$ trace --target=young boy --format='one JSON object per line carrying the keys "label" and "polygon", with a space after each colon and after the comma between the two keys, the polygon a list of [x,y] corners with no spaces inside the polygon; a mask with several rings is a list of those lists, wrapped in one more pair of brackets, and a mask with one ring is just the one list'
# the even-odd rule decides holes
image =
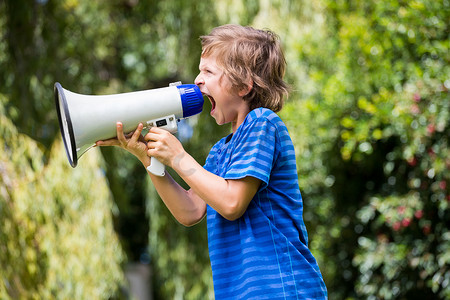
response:
{"label": "young boy", "polygon": [[145,137],[146,144],[141,137],[142,123],[131,136],[125,137],[121,123],[117,127],[117,139],[97,142],[98,146],[113,145],[122,147],[132,153],[147,167],[152,156],[174,169],[189,186],[190,190],[185,190],[167,174],[162,178],[149,173],[153,183],[163,201],[177,220],[187,226],[195,225],[207,214],[208,242],[216,299],[327,299],[327,291],[318,266],[307,245],[307,234],[302,215],[303,211],[302,198],[299,189],[294,148],[285,125],[276,114],[281,108],[288,89],[283,79],[286,64],[278,37],[273,32],[235,25],[225,25],[212,30],[211,34],[201,37],[202,53],[199,67],[200,72],[195,81],[204,95],[209,98],[212,105],[211,115],[219,125],[231,123],[232,133],[214,145],[203,167],[186,152],[179,141],[167,131],[153,127]]}

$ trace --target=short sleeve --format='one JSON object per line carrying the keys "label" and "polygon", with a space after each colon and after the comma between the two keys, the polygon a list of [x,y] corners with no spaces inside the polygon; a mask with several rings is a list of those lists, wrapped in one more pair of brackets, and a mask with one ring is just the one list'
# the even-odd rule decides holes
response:
{"label": "short sleeve", "polygon": [[207,157],[204,166],[203,164],[203,168],[210,172],[215,173],[216,173],[216,171],[214,167],[214,160],[217,150],[217,144],[212,147]]}
{"label": "short sleeve", "polygon": [[259,179],[264,183],[260,189],[264,188],[269,184],[270,176],[276,158],[277,142],[277,129],[267,118],[261,117],[252,120],[244,126],[234,138],[231,156],[224,178],[227,179],[240,179],[249,176]]}
{"label": "short sleeve", "polygon": [[205,163],[203,167],[208,171],[215,174],[220,176],[220,170],[218,169],[219,165],[218,158],[218,153],[222,152],[221,151],[221,148],[223,148],[228,137],[224,137],[213,146],[210,151],[206,159]]}

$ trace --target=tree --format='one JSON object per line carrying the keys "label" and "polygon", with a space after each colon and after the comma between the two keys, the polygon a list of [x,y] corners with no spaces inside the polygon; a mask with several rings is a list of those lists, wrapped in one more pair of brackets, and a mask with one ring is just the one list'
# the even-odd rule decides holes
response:
{"label": "tree", "polygon": [[300,179],[303,174],[303,188],[306,206],[305,218],[313,223],[312,227],[322,240],[312,240],[312,249],[318,249],[320,259],[327,258],[325,275],[330,294],[337,298],[356,297],[391,299],[420,299],[432,297],[448,298],[450,290],[448,283],[450,273],[448,269],[449,257],[444,249],[448,249],[449,155],[448,145],[449,127],[448,61],[449,5],[425,0],[406,3],[395,1],[337,1],[323,2],[325,20],[322,32],[316,29],[316,37],[324,32],[322,43],[302,45],[310,40],[300,40],[299,56],[308,68],[311,94],[303,93],[301,101],[290,103],[286,116],[292,122],[300,154]]}
{"label": "tree", "polygon": [[[123,260],[149,262],[154,269],[155,296],[161,298],[186,298],[213,297],[204,221],[193,228],[184,228],[176,222],[155,194],[142,166],[126,153],[111,149],[94,150],[82,157],[78,169],[69,169],[62,153],[53,98],[53,85],[56,80],[70,90],[85,94],[108,94],[165,86],[174,81],[191,82],[197,72],[200,53],[199,36],[224,23],[236,23],[271,29],[280,35],[288,62],[287,79],[294,89],[280,115],[287,124],[296,148],[301,192],[304,200],[304,217],[310,236],[310,248],[317,259],[329,290],[330,299],[365,298],[397,299],[448,298],[450,288],[448,215],[450,154],[448,149],[449,125],[449,5],[447,1],[279,1],[242,0],[198,1],[102,1],[7,0],[0,3],[0,77],[2,150],[0,154],[0,228],[1,297],[52,295],[62,286],[60,296],[76,287],[88,298],[119,297],[122,277],[118,267]],[[186,148],[201,163],[214,142],[230,130],[216,126],[206,112],[189,121],[193,128],[191,140],[183,142]],[[98,291],[80,277],[71,277],[55,264],[65,260],[76,272],[96,273],[88,266],[98,264],[100,271],[111,274]],[[84,255],[66,247],[92,239],[100,240],[99,250],[85,246]],[[91,195],[93,178],[100,178],[99,188]],[[101,251],[108,254],[98,258]]]}
{"label": "tree", "polygon": [[0,239],[0,298],[7,299],[57,298],[61,299],[84,298],[111,298],[120,295],[120,287],[125,285],[121,266],[124,256],[112,226],[111,212],[113,205],[104,175],[99,170],[99,156],[92,152],[84,158],[89,162],[88,172],[77,170],[70,173],[61,141],[56,141],[51,150],[51,160],[44,164],[42,146],[27,136],[20,134],[10,120],[6,117],[4,108],[5,96],[0,94],[0,143],[2,147],[0,154],[0,218],[1,222]]}

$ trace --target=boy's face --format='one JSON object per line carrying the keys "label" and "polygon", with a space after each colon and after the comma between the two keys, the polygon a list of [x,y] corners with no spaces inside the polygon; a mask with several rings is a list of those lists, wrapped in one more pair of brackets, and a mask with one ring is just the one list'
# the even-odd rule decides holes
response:
{"label": "boy's face", "polygon": [[202,93],[209,98],[212,106],[210,114],[216,119],[217,124],[221,125],[232,122],[233,132],[242,123],[249,111],[248,105],[243,98],[244,94],[240,96],[241,92],[235,92],[228,78],[217,64],[214,56],[201,57],[199,68],[200,72],[195,80],[195,84],[198,85]]}

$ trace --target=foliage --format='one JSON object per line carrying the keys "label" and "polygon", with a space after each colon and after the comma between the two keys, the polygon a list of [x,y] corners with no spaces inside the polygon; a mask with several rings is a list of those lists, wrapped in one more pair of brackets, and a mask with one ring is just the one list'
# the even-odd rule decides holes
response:
{"label": "foliage", "polygon": [[447,298],[450,292],[448,221],[450,152],[448,148],[450,99],[448,91],[449,85],[449,5],[430,1],[416,1],[408,3],[393,1],[332,1],[324,2],[326,22],[317,28],[316,36],[334,40],[324,51],[320,44],[305,45],[310,39],[306,34],[299,42],[298,52],[310,74],[309,80],[300,95],[302,102],[290,102],[284,113],[292,127],[300,155],[299,161],[300,173],[305,199],[305,218],[314,229],[311,248],[316,249],[331,295],[338,298],[355,297],[390,299],[420,299],[434,297]]}
{"label": "foliage", "polygon": [[[413,1],[288,1],[274,0],[164,1],[124,0],[102,1],[7,0],[0,3],[0,74],[2,101],[0,180],[0,249],[1,275],[0,292],[2,297],[64,296],[66,292],[83,292],[80,298],[107,298],[116,296],[122,276],[118,268],[122,260],[150,262],[153,269],[155,297],[185,299],[212,298],[212,282],[207,251],[205,220],[193,228],[180,227],[156,196],[143,168],[133,157],[114,149],[102,149],[103,163],[98,149],[85,153],[76,169],[68,168],[59,140],[52,86],[56,80],[70,90],[86,94],[105,94],[165,86],[174,81],[192,82],[197,71],[200,48],[198,37],[218,25],[231,22],[272,29],[281,36],[288,64],[287,79],[294,88],[282,114],[296,146],[300,186],[304,200],[304,216],[310,237],[310,248],[317,259],[329,290],[330,299],[385,299],[448,298],[450,293],[448,212],[450,155],[448,146],[449,128],[449,29],[450,5],[448,1],[417,0]],[[211,145],[230,130],[215,125],[207,112],[210,107],[207,102],[201,115],[189,121],[194,128],[192,138],[184,143],[186,149],[202,164]],[[112,230],[110,217],[119,238],[120,247]],[[82,248],[68,247],[82,243]]]}
{"label": "foliage", "polygon": [[[207,14],[209,1],[199,1],[192,3],[181,1],[44,1],[32,3],[21,1],[8,1],[0,3],[0,50],[0,76],[5,85],[0,86],[0,91],[9,95],[6,105],[6,114],[12,118],[17,128],[42,143],[43,160],[53,159],[49,149],[55,137],[59,135],[53,98],[53,82],[58,81],[67,89],[86,94],[114,93],[165,86],[170,82],[180,80],[190,82],[197,70],[200,51],[198,36],[205,32],[215,14]],[[148,200],[145,195],[146,172],[137,161],[123,153],[110,149],[101,149],[106,161],[103,167],[118,211],[114,216],[114,226],[129,260],[148,263],[148,251],[155,257],[163,257],[170,249],[148,244],[149,225],[159,229],[172,216],[163,208],[149,211],[146,217],[145,201],[159,201],[154,195]],[[156,294],[167,299],[174,290],[171,281],[175,277],[180,287],[180,277],[160,270],[155,258],[154,271]],[[203,242],[198,244],[203,257],[202,268],[208,270],[208,259],[205,255],[204,227],[197,227],[191,230],[191,236],[198,236]],[[168,223],[160,238],[164,238],[169,229],[175,237],[184,234],[185,229],[178,225]],[[76,170],[89,172],[89,165],[96,166],[83,157]],[[188,262],[170,261],[168,271],[179,265],[184,269],[190,269]],[[175,253],[184,253],[185,249],[182,244],[169,245]],[[211,124],[209,118],[201,117],[200,123]],[[71,169],[65,169],[67,178],[74,176]],[[204,153],[205,143],[195,147]],[[206,124],[208,135],[215,130]],[[211,288],[210,279],[204,281]],[[162,225],[153,221],[162,219]]]}
{"label": "foliage", "polygon": [[0,94],[0,143],[2,147],[0,154],[0,218],[1,222],[0,241],[0,299],[19,299],[54,298],[62,299],[85,298],[101,299],[114,297],[123,281],[123,277],[120,265],[123,259],[123,254],[112,226],[111,214],[112,202],[104,176],[99,170],[98,157],[94,152],[84,158],[91,164],[87,171],[77,170],[67,177],[69,168],[61,141],[56,141],[51,150],[51,160],[44,165],[43,152],[40,145],[28,137],[17,132],[16,128],[5,115],[3,107],[5,97]]}

